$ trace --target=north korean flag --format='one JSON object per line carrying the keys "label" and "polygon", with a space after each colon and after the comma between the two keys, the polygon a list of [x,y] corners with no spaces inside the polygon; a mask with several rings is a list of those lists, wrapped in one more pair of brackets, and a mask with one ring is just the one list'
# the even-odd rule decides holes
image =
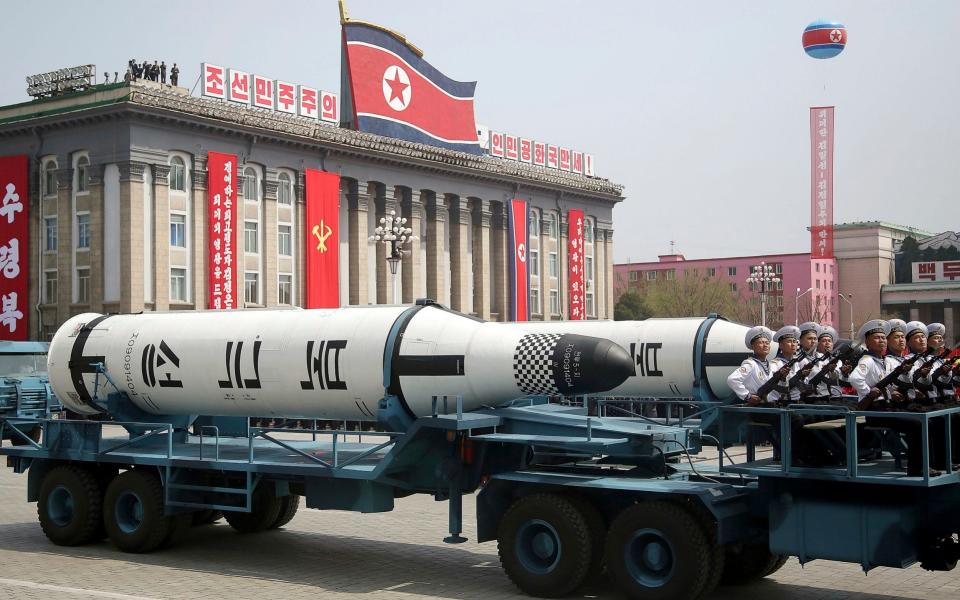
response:
{"label": "north korean flag", "polygon": [[448,78],[428,63],[398,35],[373,25],[347,21],[343,26],[347,75],[356,130],[481,155],[474,117],[473,99],[476,82],[459,82]]}

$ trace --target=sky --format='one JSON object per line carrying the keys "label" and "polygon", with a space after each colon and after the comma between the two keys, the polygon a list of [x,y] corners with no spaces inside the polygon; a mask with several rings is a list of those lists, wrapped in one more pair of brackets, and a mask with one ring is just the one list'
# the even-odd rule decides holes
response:
{"label": "sky", "polygon": [[[424,58],[454,80],[477,81],[475,120],[493,129],[593,153],[597,175],[623,185],[625,198],[613,211],[615,262],[654,260],[672,248],[690,258],[809,251],[810,189],[809,106],[836,105],[835,222],[878,220],[939,232],[960,229],[960,110],[960,2],[866,0],[825,2],[711,1],[489,0],[466,2],[431,0],[347,0],[350,16],[396,29],[424,51]],[[24,76],[79,64],[96,64],[100,73],[122,71],[130,58],[178,62],[182,85],[192,86],[204,61],[339,92],[340,38],[336,0],[269,2],[258,1],[31,1],[5,4],[1,29],[7,50],[0,59],[0,105],[26,101]],[[849,41],[841,56],[826,61],[809,58],[800,46],[803,27],[817,19],[837,20],[847,26]]]}

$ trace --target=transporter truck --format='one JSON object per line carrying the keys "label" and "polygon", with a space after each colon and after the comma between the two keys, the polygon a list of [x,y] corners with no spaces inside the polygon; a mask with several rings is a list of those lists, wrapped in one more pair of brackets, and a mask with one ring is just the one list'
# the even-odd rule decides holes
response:
{"label": "transporter truck", "polygon": [[[425,300],[410,306],[357,307],[334,310],[242,311],[125,315],[80,314],[63,325],[52,340],[48,362],[52,388],[73,413],[101,416],[100,420],[32,419],[42,436],[21,446],[0,446],[10,468],[27,476],[27,500],[37,503],[41,531],[55,544],[76,545],[107,539],[124,552],[143,553],[173,544],[185,527],[221,518],[241,534],[286,526],[300,507],[371,512],[391,511],[397,498],[420,492],[449,503],[449,543],[462,543],[462,495],[477,493],[477,542],[497,541],[503,571],[523,592],[540,597],[564,597],[592,578],[607,577],[629,598],[704,598],[721,582],[742,583],[770,575],[792,555],[804,562],[820,559],[903,568],[918,562],[932,570],[952,569],[958,558],[960,474],[951,470],[912,478],[897,469],[896,450],[874,442],[862,421],[878,415],[834,407],[755,408],[731,405],[722,379],[744,357],[744,327],[718,317],[546,326],[486,323]],[[538,396],[666,393],[675,387],[714,414],[671,424],[654,418],[590,416],[584,407],[532,402]],[[365,434],[363,443],[341,431],[282,431],[248,426],[253,415],[376,421],[385,431]],[[815,469],[792,459],[792,436],[805,421],[847,448],[845,461]],[[945,427],[948,448],[954,408],[909,416],[921,424],[925,466],[944,443],[928,433]],[[747,460],[733,464],[722,452],[734,440],[759,428],[778,444],[777,461],[757,450],[748,434]],[[692,460],[706,445],[720,450],[716,465]],[[0,417],[2,427],[23,426],[22,420]]]}

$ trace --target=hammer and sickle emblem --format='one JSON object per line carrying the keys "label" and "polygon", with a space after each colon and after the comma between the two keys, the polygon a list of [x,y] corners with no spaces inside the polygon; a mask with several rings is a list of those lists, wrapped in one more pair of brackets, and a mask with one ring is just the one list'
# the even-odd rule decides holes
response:
{"label": "hammer and sickle emblem", "polygon": [[317,250],[324,254],[327,250],[326,241],[332,234],[332,229],[321,220],[320,225],[314,225],[312,229],[312,234],[318,239]]}

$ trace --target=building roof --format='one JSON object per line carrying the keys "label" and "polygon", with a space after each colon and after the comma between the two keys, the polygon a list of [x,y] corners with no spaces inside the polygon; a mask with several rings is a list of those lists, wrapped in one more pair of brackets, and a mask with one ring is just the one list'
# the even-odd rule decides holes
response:
{"label": "building roof", "polygon": [[882,228],[889,229],[917,236],[927,237],[935,234],[918,228],[889,223],[881,221],[857,221],[853,222],[835,224],[833,227],[834,230],[849,230],[871,228]]}
{"label": "building roof", "polygon": [[614,263],[614,267],[647,266],[651,265],[668,269],[680,265],[697,262],[708,262],[731,261],[754,259],[764,260],[773,257],[795,257],[810,256],[809,252],[804,253],[783,253],[726,257],[704,258],[694,259],[684,258],[680,254],[681,260],[673,260],[671,257],[676,255],[659,255],[659,261],[632,262],[622,263]]}
{"label": "building roof", "polygon": [[604,196],[606,200],[617,202],[623,200],[623,186],[604,178],[586,176],[488,156],[480,156],[342,128],[296,116],[246,107],[226,102],[190,96],[185,88],[170,88],[150,81],[94,85],[88,90],[8,106],[0,107],[0,135],[22,135],[27,128],[71,118],[81,118],[95,110],[123,105],[150,113],[161,111],[167,116],[172,112],[200,120],[212,127],[225,126],[270,134],[312,145],[319,144],[334,151],[383,159],[391,159],[479,177],[507,180],[518,185],[566,188],[575,193]]}

